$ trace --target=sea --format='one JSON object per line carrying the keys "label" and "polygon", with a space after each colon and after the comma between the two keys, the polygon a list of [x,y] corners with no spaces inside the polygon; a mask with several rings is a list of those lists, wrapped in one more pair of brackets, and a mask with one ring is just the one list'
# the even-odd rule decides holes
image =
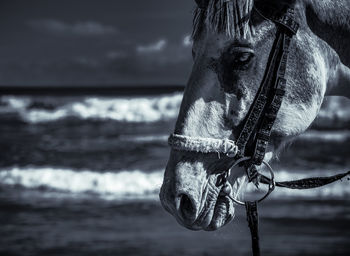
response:
{"label": "sea", "polygon": [[[235,220],[224,228],[213,232],[187,230],[176,223],[175,219],[162,209],[158,195],[169,153],[167,138],[174,128],[183,92],[174,90],[165,91],[153,88],[152,93],[134,92],[95,94],[82,91],[73,95],[65,94],[26,93],[19,94],[3,93],[0,98],[0,255],[46,255],[151,255],[250,255],[250,237],[244,210],[238,207]],[[278,188],[260,207],[261,250],[264,255],[350,255],[350,181],[345,178],[341,181],[318,189],[299,191]],[[326,99],[317,119],[312,126],[281,153],[272,163],[279,181],[297,179],[313,176],[327,176],[350,170],[350,102],[342,98]]]}

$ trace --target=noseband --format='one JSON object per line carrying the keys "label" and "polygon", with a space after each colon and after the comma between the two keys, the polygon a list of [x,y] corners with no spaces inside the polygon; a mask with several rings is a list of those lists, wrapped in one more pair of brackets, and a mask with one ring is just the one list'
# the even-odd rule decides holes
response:
{"label": "noseband", "polygon": [[[277,31],[274,43],[270,53],[268,62],[263,79],[253,103],[244,122],[237,140],[191,137],[175,134],[170,135],[168,142],[171,147],[175,150],[202,153],[214,153],[223,154],[234,160],[229,169],[224,173],[222,185],[227,183],[232,168],[238,165],[244,167],[249,181],[257,185],[261,182],[269,185],[268,191],[261,199],[251,202],[242,202],[226,193],[226,196],[239,205],[245,205],[252,238],[253,256],[260,256],[258,225],[258,215],[257,204],[265,199],[272,193],[276,186],[294,189],[309,189],[323,186],[339,180],[350,174],[349,172],[329,177],[318,177],[292,181],[278,182],[275,181],[273,171],[270,165],[264,160],[272,129],[274,124],[284,96],[287,83],[285,76],[286,69],[290,44],[293,37],[298,31],[299,25],[295,20],[294,9],[288,8],[284,12],[278,13],[270,11],[262,16],[276,24]],[[271,177],[269,178],[259,173],[256,167],[264,164],[269,170]],[[262,15],[256,8],[255,10]]]}

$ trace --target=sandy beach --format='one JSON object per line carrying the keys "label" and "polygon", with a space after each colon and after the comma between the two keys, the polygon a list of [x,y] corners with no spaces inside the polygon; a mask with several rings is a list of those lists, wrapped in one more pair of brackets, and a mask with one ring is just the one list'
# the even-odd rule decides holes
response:
{"label": "sandy beach", "polygon": [[[239,209],[235,220],[223,229],[213,232],[191,231],[179,226],[171,216],[164,212],[158,202],[132,202],[121,204],[96,200],[63,199],[53,204],[49,199],[36,202],[21,201],[19,194],[16,201],[1,197],[1,208],[7,210],[0,213],[1,228],[0,255],[85,255],[139,255],[143,256],[160,255],[204,255],[250,255],[250,237],[243,210]],[[350,249],[348,245],[350,234],[350,203],[345,201],[309,201],[293,202],[273,201],[265,203],[260,206],[261,223],[261,246],[263,255],[333,255],[342,256],[349,255]]]}

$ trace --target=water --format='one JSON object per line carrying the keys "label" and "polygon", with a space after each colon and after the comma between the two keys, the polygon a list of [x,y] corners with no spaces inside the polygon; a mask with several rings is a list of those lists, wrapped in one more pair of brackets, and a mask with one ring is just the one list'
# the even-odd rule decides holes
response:
{"label": "water", "polygon": [[[161,209],[158,199],[158,194],[169,151],[166,138],[172,131],[182,98],[181,93],[147,96],[70,96],[17,96],[5,95],[0,98],[0,141],[2,150],[0,160],[0,237],[0,255],[179,255],[215,255],[222,253],[250,254],[249,237],[243,210],[239,210],[236,221],[218,232],[192,232],[180,227],[173,218]],[[277,189],[266,203],[261,206],[263,243],[262,248],[269,255],[350,255],[348,250],[350,218],[350,181],[344,180],[320,189],[301,191]],[[280,161],[274,163],[277,180],[299,179],[310,176],[331,175],[347,170],[350,166],[350,134],[349,130],[350,108],[342,98],[334,101],[327,101],[312,129],[297,140],[280,156]]]}

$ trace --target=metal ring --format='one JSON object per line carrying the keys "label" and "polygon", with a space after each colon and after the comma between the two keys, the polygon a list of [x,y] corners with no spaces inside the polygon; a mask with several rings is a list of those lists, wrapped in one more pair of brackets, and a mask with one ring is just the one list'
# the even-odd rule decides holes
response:
{"label": "metal ring", "polygon": [[[269,188],[267,192],[263,197],[258,200],[257,201],[257,202],[261,202],[264,200],[274,191],[275,187],[276,186],[274,173],[272,167],[265,161],[263,161],[263,163],[268,169],[270,173],[271,177],[269,185]],[[245,157],[236,161],[232,166],[229,171],[229,173],[231,169],[236,166],[240,163],[251,159],[251,157]],[[227,195],[231,200],[237,204],[245,206],[245,202],[239,200],[234,198],[229,195]]]}

